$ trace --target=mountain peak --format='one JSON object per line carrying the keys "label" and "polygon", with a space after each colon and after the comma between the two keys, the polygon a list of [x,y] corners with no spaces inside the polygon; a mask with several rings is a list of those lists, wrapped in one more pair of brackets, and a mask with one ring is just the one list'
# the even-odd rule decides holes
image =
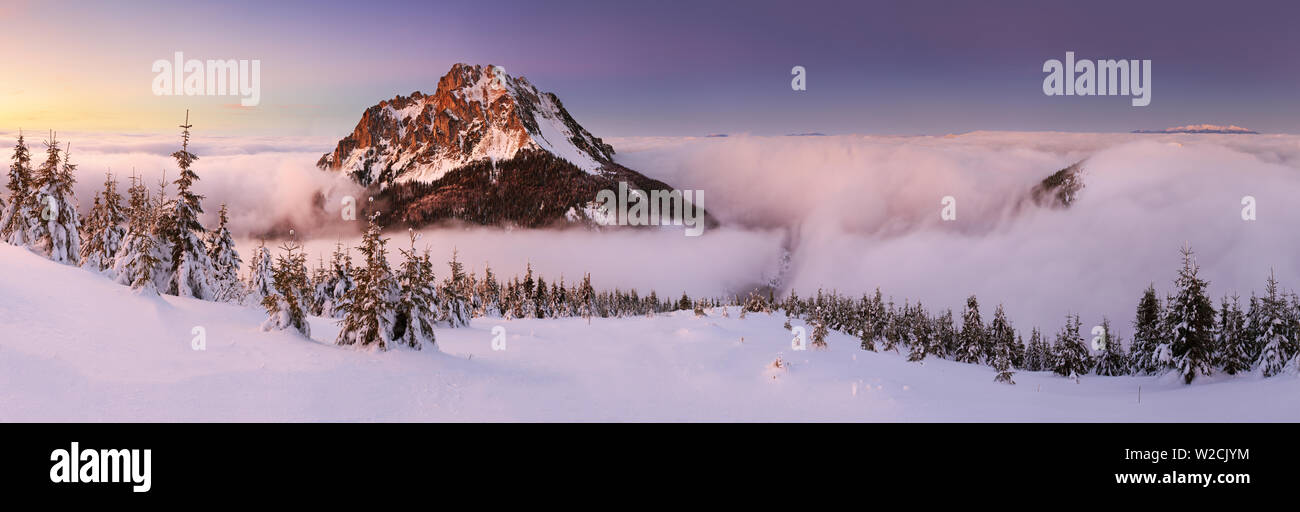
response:
{"label": "mountain peak", "polygon": [[435,93],[425,95],[419,91],[385,100],[367,109],[352,133],[339,142],[334,151],[323,156],[317,163],[320,168],[348,172],[361,184],[383,187],[402,182],[433,182],[455,169],[480,161],[510,159],[524,150],[543,150],[569,162],[588,173],[597,174],[612,164],[614,149],[578,124],[569,114],[554,94],[541,92],[524,77],[511,77],[501,66],[457,63],[440,79]]}

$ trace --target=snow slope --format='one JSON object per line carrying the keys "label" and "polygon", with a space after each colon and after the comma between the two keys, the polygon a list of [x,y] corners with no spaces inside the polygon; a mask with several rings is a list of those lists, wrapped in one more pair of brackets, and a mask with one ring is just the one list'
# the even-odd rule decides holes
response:
{"label": "snow slope", "polygon": [[[440,350],[361,352],[329,345],[338,329],[331,320],[313,319],[314,342],[285,332],[263,333],[257,329],[264,316],[259,309],[170,297],[145,297],[90,272],[53,263],[23,249],[0,244],[0,421],[390,421],[413,420],[632,421],[1297,421],[1300,417],[1300,378],[1218,377],[1188,387],[1166,378],[1086,377],[1079,383],[1045,374],[1016,374],[1016,387],[993,383],[990,368],[936,360],[909,364],[902,355],[863,352],[852,337],[833,332],[828,351],[792,351],[781,314],[720,317],[720,309],[701,319],[686,311],[646,318],[529,320],[475,319],[471,328],[437,331]],[[493,326],[506,328],[506,350],[492,351]],[[206,351],[191,349],[195,326],[206,330]],[[772,370],[769,365],[778,356],[791,364],[787,370]]]}

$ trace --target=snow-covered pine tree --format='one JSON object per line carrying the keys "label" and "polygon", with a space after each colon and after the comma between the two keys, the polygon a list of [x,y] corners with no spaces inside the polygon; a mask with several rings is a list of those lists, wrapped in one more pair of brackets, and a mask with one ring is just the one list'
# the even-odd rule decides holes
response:
{"label": "snow-covered pine tree", "polygon": [[12,161],[8,177],[9,203],[3,210],[3,216],[0,220],[0,238],[12,245],[23,246],[28,245],[27,235],[39,218],[35,193],[35,177],[31,168],[30,153],[21,130],[11,157]]}
{"label": "snow-covered pine tree", "polygon": [[242,260],[237,250],[231,233],[228,228],[228,212],[226,204],[222,204],[219,213],[219,222],[217,228],[211,232],[206,245],[208,258],[213,268],[214,300],[226,302],[237,302],[242,300],[245,293],[243,285],[239,278],[239,272]]}
{"label": "snow-covered pine tree", "polygon": [[530,261],[526,265],[526,272],[524,280],[521,283],[522,287],[521,290],[519,318],[530,318],[534,317],[535,283]]}
{"label": "snow-covered pine tree", "polygon": [[1293,342],[1291,345],[1291,351],[1292,355],[1284,367],[1282,372],[1292,375],[1300,375],[1300,344],[1295,341],[1300,335],[1300,297],[1294,293],[1291,296],[1290,307],[1287,307],[1286,322],[1290,327]]}
{"label": "snow-covered pine tree", "polygon": [[975,295],[968,296],[966,307],[963,316],[963,323],[959,338],[959,348],[955,358],[959,362],[977,364],[981,362],[981,357],[985,352],[986,340],[987,336],[979,310],[978,302]]}
{"label": "snow-covered pine tree", "polygon": [[534,297],[534,313],[537,318],[547,318],[551,316],[550,305],[550,300],[548,286],[543,277],[539,275],[537,281],[537,288]]}
{"label": "snow-covered pine tree", "polygon": [[347,346],[358,345],[362,347],[387,350],[393,342],[392,329],[396,315],[394,303],[399,292],[387,262],[386,245],[387,240],[382,238],[380,228],[373,216],[358,249],[364,259],[365,267],[358,269],[355,286],[347,295],[348,310],[339,323],[341,327],[336,344]]}
{"label": "snow-covered pine tree", "polygon": [[482,303],[481,310],[478,314],[485,317],[496,317],[501,316],[502,310],[500,302],[501,286],[492,270],[490,266],[485,262],[484,278],[478,283],[478,294]]}
{"label": "snow-covered pine tree", "polygon": [[130,286],[141,293],[157,294],[156,281],[156,274],[161,264],[162,252],[154,232],[155,222],[155,213],[148,190],[140,178],[132,175],[132,184],[128,190],[127,231],[120,248],[114,256],[111,274],[118,283]]}
{"label": "snow-covered pine tree", "polygon": [[1091,362],[1088,349],[1080,333],[1081,323],[1079,315],[1067,315],[1067,321],[1058,334],[1053,348],[1054,372],[1059,375],[1077,380],[1081,376],[1087,374],[1091,368]]}
{"label": "snow-covered pine tree", "polygon": [[264,241],[259,241],[259,245],[250,261],[249,272],[246,290],[246,301],[254,301],[260,305],[263,298],[274,294],[274,264],[271,254]]}
{"label": "snow-covered pine tree", "polygon": [[1134,333],[1130,357],[1131,371],[1134,375],[1148,375],[1162,372],[1170,368],[1168,361],[1162,361],[1160,355],[1166,352],[1163,348],[1168,343],[1164,325],[1164,311],[1153,284],[1149,284],[1137,306],[1134,324]]}
{"label": "snow-covered pine tree", "polygon": [[1199,270],[1190,247],[1185,246],[1181,249],[1183,265],[1175,282],[1178,293],[1169,304],[1166,314],[1166,322],[1170,327],[1171,340],[1170,349],[1175,369],[1180,373],[1186,383],[1190,384],[1198,375],[1209,375],[1213,370],[1214,321],[1215,313],[1212,303],[1205,291],[1209,283],[1197,277]]}
{"label": "snow-covered pine tree", "polygon": [[126,232],[126,217],[122,204],[122,196],[117,190],[117,179],[110,173],[106,173],[103,194],[97,196],[97,202],[90,214],[87,224],[87,236],[82,247],[82,266],[97,272],[103,272],[112,268],[114,257],[121,248]]}
{"label": "snow-covered pine tree", "polygon": [[448,263],[449,267],[449,274],[439,289],[435,304],[441,307],[443,319],[450,328],[468,327],[472,313],[470,306],[468,291],[468,277],[465,273],[463,266],[458,260],[458,251],[454,249],[452,257]]}
{"label": "snow-covered pine tree", "polygon": [[1222,298],[1220,310],[1220,318],[1215,340],[1216,352],[1216,358],[1219,366],[1226,374],[1233,375],[1249,371],[1251,367],[1250,343],[1247,337],[1245,329],[1245,317],[1240,308],[1239,297],[1235,295],[1230,298],[1226,295]]}
{"label": "snow-covered pine tree", "polygon": [[1048,363],[1050,348],[1043,338],[1041,332],[1037,327],[1033,327],[1031,331],[1031,336],[1026,349],[1025,359],[1023,368],[1027,371],[1044,371],[1052,368]]}
{"label": "snow-covered pine tree", "polygon": [[1266,285],[1265,294],[1259,301],[1258,337],[1257,343],[1262,347],[1256,363],[1266,378],[1282,373],[1287,364],[1297,353],[1297,331],[1293,316],[1289,311],[1286,299],[1278,290],[1278,284],[1271,271]]}
{"label": "snow-covered pine tree", "polygon": [[1131,366],[1124,351],[1122,341],[1118,335],[1112,336],[1111,326],[1108,319],[1104,317],[1101,325],[1103,332],[1101,342],[1101,350],[1096,359],[1095,374],[1103,376],[1118,376],[1128,374]]}
{"label": "snow-covered pine tree", "polygon": [[416,238],[412,236],[410,250],[398,249],[405,258],[397,273],[399,292],[396,304],[395,324],[393,328],[395,344],[418,350],[422,349],[425,344],[432,345],[436,344],[434,328],[439,316],[438,307],[438,293],[430,256],[427,250],[422,254],[417,252],[414,244]]}
{"label": "snow-covered pine tree", "polygon": [[816,349],[824,349],[829,348],[826,339],[828,332],[826,323],[819,314],[813,318],[814,328],[811,338],[811,346]]}
{"label": "snow-covered pine tree", "polygon": [[[594,310],[595,293],[590,278],[590,273],[586,273],[576,296],[578,312],[590,325],[590,320]],[[697,309],[697,313],[702,313],[702,310]],[[689,301],[684,293],[683,298]]]}
{"label": "snow-covered pine tree", "polygon": [[933,348],[932,355],[944,358],[951,358],[950,348],[957,344],[958,332],[955,323],[954,315],[952,309],[945,309],[944,313],[934,319],[934,333],[935,342]]}
{"label": "snow-covered pine tree", "polygon": [[1016,342],[1014,329],[1006,315],[1003,305],[999,304],[995,309],[994,320],[989,324],[986,334],[986,345],[991,352],[985,357],[992,365],[992,355],[1005,355],[1009,366],[1014,359],[1015,347]]}
{"label": "snow-covered pine tree", "polygon": [[208,258],[207,249],[204,239],[206,231],[197,218],[203,211],[201,204],[202,196],[193,192],[192,187],[199,178],[192,168],[192,163],[199,158],[188,150],[191,126],[186,111],[186,123],[182,125],[182,149],[170,155],[175,159],[180,170],[180,175],[174,183],[178,186],[177,197],[166,202],[159,223],[159,231],[170,250],[166,283],[166,294],[212,300],[216,294],[213,263]]}
{"label": "snow-covered pine tree", "polygon": [[[1013,349],[1010,344],[1003,343],[993,344],[993,353],[990,359],[990,364],[997,372],[993,381],[1014,385],[1015,383],[1012,378],[1015,372],[1012,369],[1012,359]],[[1013,339],[1011,343],[1016,343]]]}
{"label": "snow-covered pine tree", "polygon": [[310,296],[304,294],[303,290],[307,288],[308,274],[306,264],[306,256],[301,245],[286,242],[281,248],[283,252],[277,259],[273,274],[274,294],[263,297],[262,304],[268,315],[267,319],[262,325],[262,331],[294,329],[304,337],[310,338],[310,326],[306,319]]}
{"label": "snow-covered pine tree", "polygon": [[935,325],[929,318],[919,301],[910,313],[911,319],[907,322],[911,325],[910,346],[908,360],[914,362],[920,362],[933,352],[937,341],[935,337]]}
{"label": "snow-covered pine tree", "polygon": [[345,294],[354,287],[353,275],[354,271],[352,266],[351,257],[340,242],[336,244],[336,249],[333,254],[330,262],[325,270],[324,278],[316,285],[317,289],[316,293],[320,303],[321,315],[330,318],[341,318],[346,310]]}
{"label": "snow-covered pine tree", "polygon": [[76,201],[72,187],[75,182],[75,165],[70,163],[66,151],[61,158],[56,136],[52,131],[50,139],[47,143],[47,159],[37,171],[34,179],[37,218],[26,236],[30,246],[35,250],[59,263],[74,265],[80,262],[80,223],[78,217]]}

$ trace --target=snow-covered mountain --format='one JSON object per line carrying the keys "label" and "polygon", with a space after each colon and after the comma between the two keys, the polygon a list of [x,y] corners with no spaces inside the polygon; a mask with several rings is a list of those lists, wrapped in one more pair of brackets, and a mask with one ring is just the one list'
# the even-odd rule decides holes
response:
{"label": "snow-covered mountain", "polygon": [[[450,219],[479,224],[533,227],[573,223],[597,223],[592,205],[599,190],[617,190],[621,181],[631,189],[672,191],[673,187],[615,163],[614,148],[589,132],[574,120],[555,94],[541,92],[525,78],[508,76],[500,67],[457,64],[442,78],[431,96],[418,92],[384,101],[367,109],[353,132],[339,142],[334,151],[323,156],[317,164],[322,169],[347,173],[359,184],[371,188],[374,201],[365,205],[381,213],[381,222],[418,226]],[[705,214],[706,223],[712,227],[717,221]]]}
{"label": "snow-covered mountain", "polygon": [[1210,124],[1198,124],[1196,125],[1187,125],[1167,128],[1162,130],[1136,130],[1132,133],[1147,134],[1172,134],[1176,133],[1191,134],[1257,134],[1260,132],[1235,125],[1229,125],[1225,126]]}
{"label": "snow-covered mountain", "polygon": [[485,159],[507,160],[526,150],[542,150],[568,161],[587,173],[596,174],[612,163],[614,149],[586,130],[572,118],[556,95],[540,91],[524,77],[511,77],[499,67],[457,63],[440,79],[436,92],[428,95],[418,92],[384,101],[367,109],[353,132],[339,142],[334,151],[323,156],[318,163],[319,167],[351,173],[360,184],[385,186],[406,181],[434,182],[454,169]]}

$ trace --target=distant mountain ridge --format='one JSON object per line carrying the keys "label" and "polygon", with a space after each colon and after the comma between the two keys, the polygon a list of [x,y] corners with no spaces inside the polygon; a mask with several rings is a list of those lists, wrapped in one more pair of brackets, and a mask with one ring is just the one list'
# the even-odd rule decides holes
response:
{"label": "distant mountain ridge", "polygon": [[1177,133],[1200,134],[1259,134],[1259,132],[1235,125],[1224,126],[1208,124],[1200,124],[1198,125],[1189,125],[1167,128],[1163,130],[1135,130],[1131,133],[1148,134],[1166,134]]}

